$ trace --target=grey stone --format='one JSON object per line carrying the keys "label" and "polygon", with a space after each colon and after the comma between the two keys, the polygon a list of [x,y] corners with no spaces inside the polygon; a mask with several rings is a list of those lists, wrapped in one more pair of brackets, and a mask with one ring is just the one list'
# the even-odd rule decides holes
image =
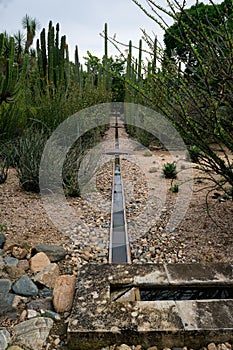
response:
{"label": "grey stone", "polygon": [[27,304],[27,308],[30,309],[32,309],[39,312],[42,310],[51,310],[53,309],[52,298],[43,298],[41,299],[33,300],[29,303]]}
{"label": "grey stone", "polygon": [[7,330],[6,328],[0,328],[0,348],[1,350],[5,350],[8,346],[8,344],[11,338],[10,334]]}
{"label": "grey stone", "polygon": [[4,233],[0,233],[0,249],[2,249],[3,248],[6,241],[6,235]]}
{"label": "grey stone", "polygon": [[51,262],[56,262],[61,260],[64,259],[67,253],[65,249],[63,247],[54,245],[44,244],[40,244],[33,248],[32,253],[33,254],[41,252],[45,253],[47,255]]}
{"label": "grey stone", "polygon": [[13,294],[8,293],[6,294],[0,294],[0,317],[2,316],[6,316],[10,319],[16,319],[17,317],[16,311],[18,310],[12,306],[13,304],[15,295]]}
{"label": "grey stone", "polygon": [[9,265],[5,267],[5,270],[10,278],[13,280],[15,280],[19,278],[20,277],[25,274],[25,271],[21,268],[17,266],[11,265]]}
{"label": "grey stone", "polygon": [[0,294],[3,293],[8,293],[10,291],[12,283],[11,282],[9,279],[0,279]]}
{"label": "grey stone", "polygon": [[0,267],[1,269],[4,265],[4,261],[0,253]]}
{"label": "grey stone", "polygon": [[19,261],[19,260],[13,257],[8,257],[4,259],[6,260],[5,261],[6,265],[12,266],[10,265],[17,266]]}
{"label": "grey stone", "polygon": [[45,343],[48,336],[53,325],[53,320],[50,318],[38,317],[23,322],[19,324],[14,327],[15,341],[25,346],[35,350],[40,350]]}
{"label": "grey stone", "polygon": [[13,285],[12,288],[15,293],[20,295],[27,296],[34,296],[38,295],[38,289],[36,285],[33,282],[27,275],[24,275],[18,279]]}

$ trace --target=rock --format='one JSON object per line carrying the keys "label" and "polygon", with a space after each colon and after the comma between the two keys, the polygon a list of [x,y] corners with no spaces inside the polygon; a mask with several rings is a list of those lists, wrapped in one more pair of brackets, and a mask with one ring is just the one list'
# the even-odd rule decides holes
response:
{"label": "rock", "polygon": [[40,350],[45,343],[51,329],[53,325],[53,320],[49,318],[37,317],[39,318],[34,318],[20,323],[14,327],[14,337],[15,335],[14,341],[19,343],[34,350]]}
{"label": "rock", "polygon": [[70,311],[72,307],[75,290],[75,283],[76,279],[74,275],[63,275],[59,277],[58,277],[55,283],[55,284],[53,292],[53,302],[54,308],[56,312],[61,312],[61,313]]}
{"label": "rock", "polygon": [[219,344],[218,343],[217,348],[219,350],[228,350],[227,346],[223,343]]}
{"label": "rock", "polygon": [[208,343],[207,349],[210,350],[217,350],[217,345],[216,347],[215,343],[210,343],[209,345]]}
{"label": "rock", "polygon": [[131,347],[125,344],[121,344],[121,345],[116,347],[116,350],[131,350]]}
{"label": "rock", "polygon": [[8,344],[11,338],[10,334],[7,330],[6,328],[0,328],[0,348],[1,350],[5,350],[8,346]]}
{"label": "rock", "polygon": [[0,249],[3,249],[4,245],[6,241],[6,235],[4,233],[0,233]]}
{"label": "rock", "polygon": [[53,311],[49,310],[45,310],[40,313],[45,317],[48,317],[54,319],[55,321],[59,321],[61,320],[61,316],[57,313]]}
{"label": "rock", "polygon": [[19,267],[17,266],[11,265],[9,265],[5,267],[5,270],[10,278],[10,279],[15,280],[19,278],[26,273],[25,272],[25,271]]}
{"label": "rock", "polygon": [[34,318],[38,316],[38,312],[34,310],[30,309],[28,309],[27,312],[27,318],[29,319]]}
{"label": "rock", "polygon": [[33,248],[32,253],[33,254],[41,252],[45,253],[52,263],[53,262],[57,262],[65,258],[65,257],[67,253],[65,249],[63,247],[54,245],[44,244],[40,244]]}
{"label": "rock", "polygon": [[0,279],[0,294],[3,293],[4,293],[4,294],[9,292],[11,288],[12,283],[11,282],[9,279]]}
{"label": "rock", "polygon": [[29,303],[27,304],[27,308],[30,309],[32,309],[38,312],[41,312],[41,310],[51,310],[53,309],[52,298],[43,298],[41,299],[33,300]]}
{"label": "rock", "polygon": [[18,264],[18,268],[25,271],[29,270],[29,261],[25,259],[26,260],[20,260]]}
{"label": "rock", "polygon": [[19,260],[13,257],[7,257],[5,260],[6,265],[13,266],[17,266],[17,265],[19,261]]}
{"label": "rock", "polygon": [[38,289],[36,285],[33,282],[27,275],[23,275],[13,284],[12,288],[15,293],[20,295],[27,296],[34,296],[38,295]]}
{"label": "rock", "polygon": [[44,285],[49,288],[53,288],[55,284],[55,282],[59,275],[59,268],[57,264],[56,263],[52,263],[46,267],[40,272],[34,276],[34,281],[38,282]]}
{"label": "rock", "polygon": [[13,257],[14,257],[20,260],[25,258],[27,255],[27,251],[26,249],[19,246],[14,246],[12,249],[12,253]]}
{"label": "rock", "polygon": [[[3,258],[0,256],[0,268],[3,268],[4,265],[4,261]],[[1,255],[1,254],[0,254]]]}
{"label": "rock", "polygon": [[146,350],[158,350],[157,346],[151,346],[153,347],[150,347]]}
{"label": "rock", "polygon": [[7,294],[1,293],[0,296],[0,317],[3,316],[7,316],[8,319],[12,319],[13,320],[17,319],[17,310],[14,306],[14,304],[15,294],[11,293],[5,293]]}
{"label": "rock", "polygon": [[13,345],[11,346],[6,350],[24,350],[22,348],[16,345]]}
{"label": "rock", "polygon": [[22,304],[26,304],[28,299],[25,297],[19,295],[15,295],[12,306],[15,307],[17,307]]}
{"label": "rock", "polygon": [[40,252],[33,256],[30,261],[30,269],[34,272],[40,272],[46,267],[50,264],[50,261],[46,254],[42,252]]}

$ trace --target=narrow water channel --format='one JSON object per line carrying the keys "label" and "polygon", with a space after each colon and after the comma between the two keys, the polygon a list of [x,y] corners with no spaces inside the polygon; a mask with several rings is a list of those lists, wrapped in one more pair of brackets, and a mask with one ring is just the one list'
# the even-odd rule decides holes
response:
{"label": "narrow water channel", "polygon": [[115,123],[115,157],[113,179],[112,202],[111,222],[110,233],[110,243],[109,258],[109,262],[113,264],[124,264],[131,263],[128,239],[127,232],[127,226],[125,208],[124,195],[122,179],[121,174],[121,167],[119,147],[119,137],[118,130],[119,126],[118,121],[118,116],[116,116]]}

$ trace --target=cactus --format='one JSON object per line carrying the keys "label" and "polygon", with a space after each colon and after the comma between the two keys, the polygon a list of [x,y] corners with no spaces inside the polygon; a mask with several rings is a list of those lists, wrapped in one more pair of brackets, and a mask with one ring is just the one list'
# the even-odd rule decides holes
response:
{"label": "cactus", "polygon": [[8,39],[5,34],[1,33],[0,36],[0,104],[4,102],[10,103],[14,101],[20,88],[20,84],[24,77],[26,72],[28,58],[26,54],[23,61],[23,65],[20,70],[19,65],[15,60],[15,44],[13,36]]}

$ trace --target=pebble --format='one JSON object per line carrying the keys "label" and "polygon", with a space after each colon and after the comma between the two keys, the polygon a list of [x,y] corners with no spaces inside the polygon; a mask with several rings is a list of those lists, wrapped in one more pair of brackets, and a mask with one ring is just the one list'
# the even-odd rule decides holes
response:
{"label": "pebble", "polygon": [[15,293],[20,295],[27,296],[37,296],[38,294],[38,289],[36,285],[33,282],[27,275],[23,275],[13,284],[12,289]]}
{"label": "pebble", "polygon": [[53,262],[57,262],[65,258],[67,252],[63,247],[54,245],[46,244],[39,244],[32,250],[32,254],[41,252],[45,253],[52,263]]}
{"label": "pebble", "polygon": [[1,350],[5,350],[8,346],[8,344],[11,338],[10,334],[7,330],[6,328],[0,328],[0,348]]}
{"label": "pebble", "polygon": [[5,261],[6,265],[11,266],[17,266],[19,262],[20,261],[16,258],[12,257],[8,257],[4,259],[6,260]]}
{"label": "pebble", "polygon": [[6,241],[6,235],[4,233],[0,233],[0,249],[3,249],[4,247],[4,245]]}
{"label": "pebble", "polygon": [[34,279],[35,282],[38,282],[44,285],[49,288],[53,288],[56,280],[59,275],[59,268],[57,264],[56,263],[52,263],[47,266],[40,272],[35,275],[33,279]]}

